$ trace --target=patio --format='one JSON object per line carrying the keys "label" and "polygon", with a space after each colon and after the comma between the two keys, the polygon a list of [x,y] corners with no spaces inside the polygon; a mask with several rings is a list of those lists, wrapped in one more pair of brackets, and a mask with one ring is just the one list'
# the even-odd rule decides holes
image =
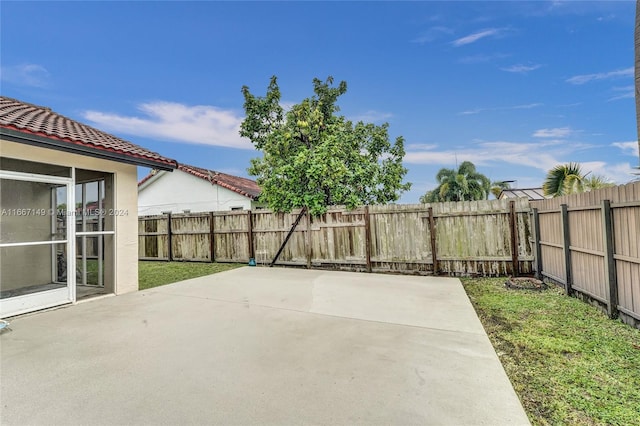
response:
{"label": "patio", "polygon": [[11,330],[2,334],[1,380],[2,424],[423,424],[529,424],[526,415],[460,283],[454,278],[415,277],[292,269],[246,267],[118,297],[108,297],[54,310],[11,319]]}

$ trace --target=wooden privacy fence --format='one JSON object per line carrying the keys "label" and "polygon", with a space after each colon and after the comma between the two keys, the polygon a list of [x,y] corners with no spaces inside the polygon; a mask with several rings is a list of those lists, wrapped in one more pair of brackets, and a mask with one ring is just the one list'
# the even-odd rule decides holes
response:
{"label": "wooden privacy fence", "polygon": [[[277,264],[356,270],[360,271],[429,274],[436,273],[491,276],[532,272],[533,253],[531,249],[530,212],[527,199],[408,205],[367,206],[350,211],[339,207],[330,208],[326,214],[316,217],[303,216],[283,250]],[[252,257],[259,264],[270,264],[300,212],[276,213],[269,210],[257,210],[152,216],[139,217],[139,259],[144,260],[163,260],[237,262],[246,263]]]}
{"label": "wooden privacy fence", "polygon": [[533,242],[536,254],[535,270],[539,277],[551,280],[565,287],[567,295],[574,294],[602,306],[610,317],[620,316],[630,324],[640,325],[640,181],[631,184],[531,203],[534,226]]}

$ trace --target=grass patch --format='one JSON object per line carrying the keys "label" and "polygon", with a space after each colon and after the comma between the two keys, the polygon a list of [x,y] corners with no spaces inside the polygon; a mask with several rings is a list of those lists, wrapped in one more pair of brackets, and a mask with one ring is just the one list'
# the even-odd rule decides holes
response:
{"label": "grass patch", "polygon": [[208,263],[182,262],[141,261],[138,262],[139,276],[139,290],[147,289],[188,279],[212,274],[245,266],[244,264]]}
{"label": "grass patch", "polygon": [[619,322],[610,320],[595,308],[577,299],[564,296],[561,289],[555,287],[541,292],[505,289],[505,278],[486,278],[482,279],[463,279],[463,285],[531,421],[535,425],[640,425],[640,331]]}
{"label": "grass patch", "polygon": [[[98,285],[99,281],[98,260],[96,259],[87,259],[86,263],[87,269],[87,284],[92,285]],[[77,260],[77,269],[81,269],[82,265],[82,261],[81,258]],[[104,272],[104,264],[103,266],[103,274]]]}

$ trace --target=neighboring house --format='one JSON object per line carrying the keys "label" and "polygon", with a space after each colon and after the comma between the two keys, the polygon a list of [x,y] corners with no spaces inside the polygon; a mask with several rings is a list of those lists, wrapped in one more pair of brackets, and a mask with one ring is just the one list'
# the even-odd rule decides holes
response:
{"label": "neighboring house", "polygon": [[72,302],[87,295],[131,292],[138,290],[138,274],[137,165],[170,171],[177,167],[177,162],[54,112],[50,109],[5,97],[0,98],[0,318]]}
{"label": "neighboring house", "polygon": [[256,201],[261,191],[255,181],[248,179],[206,169],[180,164],[175,172],[169,173],[162,171],[154,170],[138,183],[138,212],[139,216],[148,215],[155,215],[169,212],[174,213],[215,211],[248,210],[264,207]]}
{"label": "neighboring house", "polygon": [[498,199],[511,198],[527,198],[530,200],[543,200],[550,197],[545,196],[542,188],[521,188],[523,189],[509,188],[511,189],[506,189],[501,192]]}

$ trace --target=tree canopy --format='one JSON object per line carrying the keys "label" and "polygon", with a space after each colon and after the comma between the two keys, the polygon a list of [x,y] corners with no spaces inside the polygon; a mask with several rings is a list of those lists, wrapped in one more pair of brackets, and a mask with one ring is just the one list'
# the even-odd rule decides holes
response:
{"label": "tree canopy", "polygon": [[401,164],[405,154],[403,137],[398,137],[393,144],[389,141],[388,124],[376,125],[360,121],[354,124],[338,113],[337,99],[347,91],[347,84],[343,80],[335,87],[331,76],[324,81],[314,78],[313,83],[314,95],[293,106],[286,113],[280,104],[281,94],[275,75],[271,80],[265,97],[255,97],[246,85],[242,88],[246,117],[241,124],[240,135],[249,138],[257,150],[262,151],[262,157],[252,159],[249,174],[257,177],[257,182],[263,191],[260,200],[267,203],[274,210],[288,212],[295,208],[307,207],[313,215],[323,214],[329,205],[346,205],[349,209],[365,204],[384,204],[398,200],[402,192],[410,189],[411,184],[402,181],[408,170]]}
{"label": "tree canopy", "polygon": [[555,197],[577,193],[586,192],[597,189],[614,186],[614,184],[604,177],[599,175],[593,175],[589,176],[591,172],[584,173],[579,163],[570,162],[570,163],[558,165],[548,172],[543,186],[543,191],[545,195]]}
{"label": "tree canopy", "polygon": [[440,169],[436,176],[438,186],[421,197],[419,201],[423,203],[438,202],[480,200],[487,199],[491,186],[491,182],[485,175],[478,173],[474,164],[468,161],[464,161],[457,169],[450,169],[444,168]]}
{"label": "tree canopy", "polygon": [[502,181],[495,181],[491,183],[490,191],[494,196],[497,200],[498,199],[503,190],[510,189],[511,187],[510,182]]}

